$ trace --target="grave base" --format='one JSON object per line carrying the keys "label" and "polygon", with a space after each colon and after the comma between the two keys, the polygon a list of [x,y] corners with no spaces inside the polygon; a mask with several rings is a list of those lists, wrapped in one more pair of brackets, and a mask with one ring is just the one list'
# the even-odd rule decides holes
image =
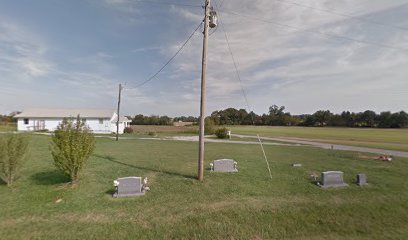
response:
{"label": "grave base", "polygon": [[326,188],[335,187],[333,188],[345,187],[349,186],[347,183],[339,184],[323,185],[319,183],[318,186],[322,188]]}
{"label": "grave base", "polygon": [[145,195],[145,192],[140,192],[140,193],[124,194],[122,194],[114,193],[113,196],[115,198],[130,197],[139,196]]}

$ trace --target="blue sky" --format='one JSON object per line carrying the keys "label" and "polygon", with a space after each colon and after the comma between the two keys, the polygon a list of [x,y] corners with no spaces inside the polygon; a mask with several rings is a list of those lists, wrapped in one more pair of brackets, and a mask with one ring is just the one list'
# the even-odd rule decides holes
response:
{"label": "blue sky", "polygon": [[[31,107],[112,108],[116,107],[118,83],[127,83],[123,94],[122,109],[125,114],[199,115],[202,38],[201,30],[196,33],[177,57],[156,79],[137,89],[131,88],[153,75],[173,55],[201,21],[203,11],[200,7],[182,6],[177,4],[200,5],[205,1],[195,0],[163,1],[177,5],[140,2],[128,0],[36,1],[0,1],[0,114]],[[236,60],[251,109],[258,113],[265,113],[271,104],[285,105],[291,113],[311,113],[320,109],[328,109],[335,112],[345,110],[360,111],[371,109],[378,112],[408,110],[408,3],[404,0],[341,0],[335,1],[313,0],[219,0],[219,15],[229,38],[232,51]],[[207,93],[207,112],[228,107],[247,108],[225,39],[224,30],[220,27],[210,36]]]}

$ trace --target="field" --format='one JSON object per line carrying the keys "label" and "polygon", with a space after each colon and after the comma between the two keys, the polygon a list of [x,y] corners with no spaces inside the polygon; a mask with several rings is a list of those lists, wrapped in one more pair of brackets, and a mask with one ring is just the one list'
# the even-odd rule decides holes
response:
{"label": "field", "polygon": [[0,132],[2,132],[15,131],[17,128],[16,124],[12,123],[0,123]]}
{"label": "field", "polygon": [[393,150],[408,151],[408,129],[381,129],[359,128],[330,128],[308,127],[281,127],[259,126],[229,126],[233,133],[237,134],[254,135],[259,134],[260,136],[279,137],[292,139],[296,138],[313,141],[320,142],[357,146],[377,148]]}
{"label": "field", "polygon": [[[71,188],[66,183],[68,179],[55,170],[49,150],[49,136],[31,136],[31,153],[14,188],[10,189],[0,182],[0,239],[294,239],[408,239],[408,233],[408,186],[406,179],[408,159],[396,158],[390,163],[371,159],[366,155],[349,152],[330,151],[308,147],[264,146],[271,165],[273,180],[269,177],[259,145],[212,143],[206,144],[206,166],[215,158],[234,158],[238,163],[239,172],[234,174],[215,174],[206,169],[204,183],[195,180],[197,168],[197,143],[133,139],[116,142],[110,139],[97,139],[97,147],[87,166],[77,187]],[[111,197],[113,190],[112,181],[118,176],[148,176],[151,190],[144,197],[117,199]],[[321,189],[312,182],[309,175],[327,170],[340,170],[345,172],[345,180],[351,186],[341,189]],[[367,173],[369,187],[359,187],[352,183],[356,174],[361,172]],[[302,168],[294,168],[289,165],[295,162],[304,164]]]}

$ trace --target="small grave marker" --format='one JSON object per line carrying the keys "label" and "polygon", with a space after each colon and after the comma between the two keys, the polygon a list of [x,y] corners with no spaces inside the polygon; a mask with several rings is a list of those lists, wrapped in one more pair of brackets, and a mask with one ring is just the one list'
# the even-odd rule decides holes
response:
{"label": "small grave marker", "polygon": [[364,173],[360,173],[358,174],[357,175],[357,185],[361,186],[368,185],[366,175]]}
{"label": "small grave marker", "polygon": [[125,177],[123,178],[119,178],[114,181],[114,183],[116,190],[114,194],[113,193],[113,197],[122,197],[139,196],[144,195],[147,190],[150,190],[147,186],[147,179],[146,177],[142,183],[142,177]]}
{"label": "small grave marker", "polygon": [[218,160],[214,160],[213,163],[210,163],[211,169],[211,171],[218,172],[238,172],[237,166],[237,162],[231,159],[220,159]]}
{"label": "small grave marker", "polygon": [[302,167],[302,164],[298,163],[294,163],[293,162],[292,167]]}
{"label": "small grave marker", "polygon": [[317,184],[319,185],[319,186],[324,188],[331,187],[344,187],[349,185],[343,182],[343,172],[339,171],[327,171],[321,173],[321,182]]}

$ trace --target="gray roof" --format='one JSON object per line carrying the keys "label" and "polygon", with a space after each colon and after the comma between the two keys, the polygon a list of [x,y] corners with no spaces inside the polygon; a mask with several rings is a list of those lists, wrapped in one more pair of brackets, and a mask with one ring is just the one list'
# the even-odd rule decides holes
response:
{"label": "gray roof", "polygon": [[[131,120],[125,116],[121,116],[119,119],[119,122],[130,122],[133,120]],[[112,122],[117,122],[117,117],[116,117],[114,118],[113,118]]]}
{"label": "gray roof", "polygon": [[16,115],[15,118],[64,118],[77,117],[79,114],[81,118],[106,118],[111,119],[115,111],[112,109],[64,109],[58,108],[60,109],[38,108],[30,108],[32,109],[27,109]]}

